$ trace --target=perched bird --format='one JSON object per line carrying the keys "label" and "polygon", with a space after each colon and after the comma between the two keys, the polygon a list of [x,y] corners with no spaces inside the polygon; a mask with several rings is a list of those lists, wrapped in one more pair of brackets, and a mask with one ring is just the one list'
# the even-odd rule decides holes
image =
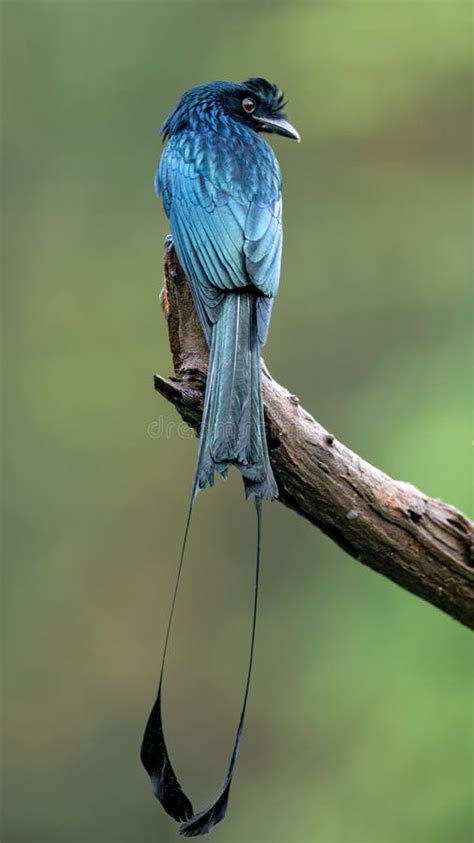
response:
{"label": "perched bird", "polygon": [[[153,792],[168,813],[181,823],[180,834],[194,837],[207,832],[224,817],[241,738],[250,681],[254,643],[260,557],[261,510],[262,498],[275,499],[278,491],[269,460],[265,431],[261,384],[260,351],[267,338],[273,301],[279,286],[282,240],[281,171],[271,146],[262,138],[262,132],[276,133],[299,141],[298,133],[285,118],[283,94],[264,78],[251,78],[241,84],[219,80],[187,90],[163,124],[162,135],[167,144],[156,175],[156,194],[161,195],[178,258],[187,276],[200,321],[209,346],[209,365],[195,477],[164,650],[157,698],[147,723],[141,751],[142,761],[151,779]],[[215,472],[225,477],[231,465],[242,473],[246,497],[254,495],[257,514],[257,561],[250,657],[243,704],[228,772],[219,796],[209,808],[195,814],[174,773],[164,739],[161,709],[161,694],[165,658],[194,499],[200,489],[213,484]]]}

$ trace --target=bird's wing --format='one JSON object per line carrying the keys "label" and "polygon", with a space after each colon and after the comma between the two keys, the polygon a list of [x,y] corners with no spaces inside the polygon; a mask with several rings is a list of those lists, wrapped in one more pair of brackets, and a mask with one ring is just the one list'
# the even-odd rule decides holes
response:
{"label": "bird's wing", "polygon": [[259,138],[253,144],[234,148],[213,132],[210,138],[189,131],[171,139],[162,158],[157,176],[157,193],[162,195],[179,259],[187,275],[204,329],[208,335],[210,326],[218,317],[223,297],[226,292],[253,284],[263,295],[258,307],[258,330],[260,341],[264,342],[267,334],[272,300],[278,289],[282,240],[281,217],[281,181],[278,165],[270,146]]}
{"label": "bird's wing", "polygon": [[245,238],[244,250],[246,270],[252,282],[263,294],[257,301],[257,326],[259,341],[263,346],[267,338],[273,301],[278,291],[282,248],[282,224],[281,217],[282,209],[281,194],[278,199],[263,206],[252,203],[247,216],[244,232]]}

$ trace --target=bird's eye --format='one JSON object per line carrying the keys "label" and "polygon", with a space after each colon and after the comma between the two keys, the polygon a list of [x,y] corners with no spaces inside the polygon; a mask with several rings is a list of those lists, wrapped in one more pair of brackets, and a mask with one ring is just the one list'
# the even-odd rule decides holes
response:
{"label": "bird's eye", "polygon": [[242,104],[243,111],[248,114],[250,114],[254,112],[256,108],[256,102],[253,98],[249,97],[247,97],[243,99]]}

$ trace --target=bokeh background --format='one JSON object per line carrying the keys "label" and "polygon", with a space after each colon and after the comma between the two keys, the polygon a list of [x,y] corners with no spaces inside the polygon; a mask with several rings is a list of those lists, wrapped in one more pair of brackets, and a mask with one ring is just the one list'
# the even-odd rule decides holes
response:
{"label": "bokeh background", "polygon": [[[282,282],[265,357],[270,369],[335,436],[383,470],[469,511],[470,233],[471,4],[460,2],[174,2],[2,0],[3,228],[6,319],[6,429],[5,708],[4,843],[165,843],[176,839],[176,826],[155,803],[137,754],[154,693],[197,445],[180,427],[174,411],[152,391],[152,372],[171,373],[166,330],[158,302],[166,221],[151,186],[160,151],[159,126],[183,89],[210,79],[265,75],[285,89],[302,144],[272,140],[284,173],[285,237]],[[471,644],[466,629],[357,563],[294,514],[275,504],[266,507],[262,593],[256,661],[247,725],[227,820],[212,833],[216,843],[468,843],[472,836],[469,806],[471,767]],[[248,646],[253,571],[254,515],[236,476],[202,495],[197,504],[167,671],[165,714],[174,765],[199,808],[215,797],[227,764],[241,699]]]}

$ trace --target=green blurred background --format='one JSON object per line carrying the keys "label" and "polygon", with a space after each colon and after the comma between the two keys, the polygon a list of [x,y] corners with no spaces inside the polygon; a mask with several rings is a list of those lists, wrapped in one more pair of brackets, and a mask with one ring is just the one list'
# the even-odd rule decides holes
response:
{"label": "green blurred background", "polygon": [[[6,289],[7,437],[6,566],[4,843],[165,843],[176,839],[176,827],[153,799],[137,753],[154,693],[196,451],[194,437],[180,435],[174,410],[153,393],[152,372],[171,373],[166,330],[158,302],[166,221],[152,188],[161,123],[183,89],[210,79],[264,75],[282,86],[290,99],[289,114],[304,139],[301,145],[273,139],[284,175],[285,235],[282,282],[265,359],[271,370],[334,435],[378,467],[466,510],[470,509],[469,465],[470,232],[471,4],[459,2],[139,2],[2,1],[4,176],[3,230]],[[274,503],[266,508],[263,581],[255,670],[245,736],[226,821],[212,835],[218,843],[467,843],[471,838],[469,798],[471,767],[471,652],[467,630],[348,557],[298,516]],[[165,713],[173,761],[199,808],[217,794],[228,759],[243,688],[251,607],[254,519],[237,477],[201,495],[196,511],[167,672]]]}

